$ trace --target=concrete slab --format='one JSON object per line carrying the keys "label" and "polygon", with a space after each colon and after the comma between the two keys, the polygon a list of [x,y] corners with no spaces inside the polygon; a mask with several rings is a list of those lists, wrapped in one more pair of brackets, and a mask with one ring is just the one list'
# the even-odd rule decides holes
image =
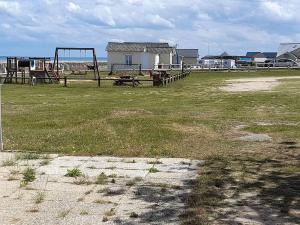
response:
{"label": "concrete slab", "polygon": [[[190,181],[196,178],[199,167],[202,165],[203,161],[185,159],[145,158],[90,157],[83,157],[51,155],[51,159],[48,165],[41,166],[42,159],[34,160],[18,160],[16,165],[8,167],[0,166],[0,225],[12,224],[23,225],[38,225],[42,224],[49,225],[71,225],[126,224],[180,224],[179,216],[185,209],[184,196],[191,190]],[[23,178],[22,171],[29,166],[36,170],[36,179],[25,186],[20,187]],[[78,178],[66,177],[67,169],[78,168],[84,176]],[[12,153],[0,153],[0,163],[6,160],[15,158],[16,154]],[[105,173],[103,184],[96,184],[97,177],[101,173]],[[13,170],[18,170],[20,174],[14,174],[16,180],[9,180]],[[36,201],[38,193],[44,193],[40,203]],[[150,172],[150,168],[157,169]]]}

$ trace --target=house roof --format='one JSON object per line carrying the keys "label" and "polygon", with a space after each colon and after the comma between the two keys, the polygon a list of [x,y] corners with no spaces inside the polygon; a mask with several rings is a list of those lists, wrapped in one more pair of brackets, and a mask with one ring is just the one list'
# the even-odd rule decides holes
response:
{"label": "house roof", "polygon": [[278,54],[277,56],[279,57],[287,53],[291,53],[295,55],[298,58],[300,58],[300,43],[281,43],[279,47]]}
{"label": "house roof", "polygon": [[258,54],[262,52],[247,52],[246,57],[253,57]]}
{"label": "house roof", "polygon": [[220,55],[221,57],[228,56],[230,55],[226,52],[224,52]]}
{"label": "house roof", "polygon": [[106,51],[111,52],[148,52],[158,54],[170,53],[175,49],[172,47],[170,47],[168,43],[163,43],[143,42],[121,42],[123,43],[115,42],[109,42],[106,48]]}
{"label": "house roof", "polygon": [[178,49],[176,50],[177,54],[177,55],[187,58],[198,58],[199,56],[198,49]]}
{"label": "house roof", "polygon": [[237,60],[242,57],[240,56],[229,56],[231,55],[225,56],[219,56],[221,55],[217,56],[208,55],[201,58],[202,59],[210,59],[215,60],[217,59],[228,60],[232,59],[230,60]]}
{"label": "house roof", "polygon": [[247,52],[246,57],[253,58],[276,58],[277,54],[277,52]]}
{"label": "house roof", "polygon": [[266,58],[276,58],[277,54],[277,52],[263,52],[263,54],[265,57]]}

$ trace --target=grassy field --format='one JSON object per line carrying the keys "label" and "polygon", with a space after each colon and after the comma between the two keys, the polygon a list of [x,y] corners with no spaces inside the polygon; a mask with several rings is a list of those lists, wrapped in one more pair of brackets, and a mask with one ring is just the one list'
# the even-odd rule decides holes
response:
{"label": "grassy field", "polygon": [[[152,156],[196,158],[208,160],[201,172],[202,176],[195,184],[193,195],[189,200],[191,208],[185,220],[187,224],[207,224],[214,218],[219,218],[223,216],[215,209],[224,207],[227,191],[233,191],[237,194],[251,190],[256,190],[264,204],[279,208],[281,213],[288,215],[291,209],[299,206],[299,189],[299,164],[300,120],[300,80],[287,80],[273,91],[249,93],[227,93],[218,89],[229,79],[248,77],[300,75],[299,71],[285,71],[271,72],[235,73],[194,73],[187,79],[163,88],[152,88],[110,87],[98,88],[92,83],[73,83],[67,88],[57,85],[37,86],[5,85],[2,90],[5,149],[10,150],[63,153],[78,155]],[[235,139],[237,125],[246,125],[245,131],[268,134],[274,139],[270,142],[242,142]]]}

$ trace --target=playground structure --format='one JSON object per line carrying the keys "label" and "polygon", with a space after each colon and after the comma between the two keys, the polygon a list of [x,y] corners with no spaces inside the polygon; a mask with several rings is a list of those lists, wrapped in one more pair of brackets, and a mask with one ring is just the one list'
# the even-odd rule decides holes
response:
{"label": "playground structure", "polygon": [[60,57],[60,53],[63,52],[64,58],[66,58],[66,53],[67,51],[70,59],[71,53],[72,52],[80,52],[80,59],[83,51],[86,59],[87,52],[88,53],[92,53],[92,65],[86,65],[85,71],[79,68],[73,68],[71,74],[74,75],[83,75],[87,74],[87,71],[93,71],[94,77],[94,79],[97,79],[97,77],[100,77],[100,74],[98,65],[96,52],[95,48],[81,48],[57,47],[55,51],[52,74],[54,74],[58,77],[60,77],[63,73],[63,71],[61,67]]}
{"label": "playground structure", "polygon": [[[27,79],[30,83],[33,80],[37,82],[38,83],[47,83],[47,79],[50,84],[51,83],[56,79],[51,74],[49,70],[50,64],[50,58],[40,57],[31,57],[27,58],[23,57],[8,57],[7,60],[7,74],[5,78],[4,83],[13,83],[13,79],[17,84],[20,77],[21,79],[21,84],[25,84]],[[26,77],[26,74],[29,74],[29,77]]]}
{"label": "playground structure", "polygon": [[[85,75],[89,71],[93,71],[95,81],[100,76],[95,48],[63,48],[56,48],[53,62],[52,64],[50,58],[42,57],[7,57],[6,76],[3,83],[20,83],[22,84],[35,82],[36,83],[59,83],[61,78],[64,74],[64,70],[62,67],[62,63],[58,54],[62,51],[68,51],[70,56],[70,51],[80,51],[80,56],[83,50],[86,56],[86,52],[92,52],[92,65],[85,65]],[[81,70],[75,69],[73,67],[72,74],[74,75],[83,74]]]}

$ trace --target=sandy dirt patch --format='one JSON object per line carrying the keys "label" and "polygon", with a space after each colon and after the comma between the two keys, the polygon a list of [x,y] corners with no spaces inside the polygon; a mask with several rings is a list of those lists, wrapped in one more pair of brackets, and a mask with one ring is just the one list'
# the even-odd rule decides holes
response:
{"label": "sandy dirt patch", "polygon": [[266,77],[252,78],[248,78],[229,80],[225,82],[227,82],[226,86],[221,87],[220,89],[224,91],[231,92],[246,92],[265,91],[269,91],[276,87],[282,83],[279,81],[286,79],[300,79],[300,76],[286,76],[284,77]]}
{"label": "sandy dirt patch", "polygon": [[195,125],[186,125],[175,123],[173,123],[171,127],[171,129],[185,133],[190,134],[201,134],[201,135],[206,137],[207,138],[213,138],[217,137],[217,134],[211,129],[204,125],[199,125],[201,124]]}

